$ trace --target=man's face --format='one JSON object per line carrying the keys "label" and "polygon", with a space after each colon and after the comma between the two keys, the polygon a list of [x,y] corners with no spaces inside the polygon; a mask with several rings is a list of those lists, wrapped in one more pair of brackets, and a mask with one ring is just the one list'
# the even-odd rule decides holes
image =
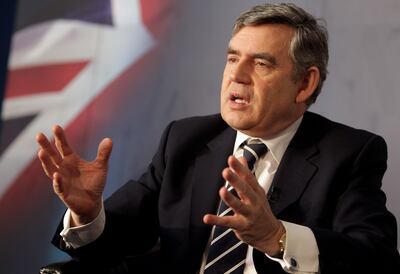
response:
{"label": "man's face", "polygon": [[224,120],[232,127],[254,137],[272,137],[295,121],[306,109],[305,105],[296,103],[296,98],[301,85],[301,81],[297,82],[293,81],[293,71],[294,65],[289,55],[289,47],[294,30],[288,26],[277,24],[266,24],[268,25],[250,26],[244,27],[232,37],[228,49],[226,66],[225,66],[221,90],[221,113]]}

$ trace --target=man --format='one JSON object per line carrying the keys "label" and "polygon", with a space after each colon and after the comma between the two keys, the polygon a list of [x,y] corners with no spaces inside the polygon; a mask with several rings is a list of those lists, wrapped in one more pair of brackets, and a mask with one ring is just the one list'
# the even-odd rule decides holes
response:
{"label": "man", "polygon": [[[103,203],[102,196],[107,174],[107,164],[112,146],[111,140],[106,138],[100,143],[96,160],[92,162],[84,162],[70,147],[60,126],[53,127],[57,150],[53,149],[46,137],[39,133],[37,140],[41,148],[38,154],[47,175],[52,179],[55,192],[69,209],[52,242],[74,257],[94,264],[115,261],[130,254],[144,254],[158,243],[161,269],[168,273],[394,273],[400,265],[397,249],[396,220],[385,206],[385,196],[381,190],[381,180],[386,168],[386,146],[383,138],[368,132],[354,129],[328,120],[306,110],[317,98],[327,74],[328,51],[326,30],[309,14],[292,4],[266,4],[251,8],[237,19],[228,49],[221,91],[221,115],[190,118],[171,123],[165,131],[158,149],[146,173],[137,181],[130,181]],[[264,147],[264,155],[258,154],[256,146]]]}

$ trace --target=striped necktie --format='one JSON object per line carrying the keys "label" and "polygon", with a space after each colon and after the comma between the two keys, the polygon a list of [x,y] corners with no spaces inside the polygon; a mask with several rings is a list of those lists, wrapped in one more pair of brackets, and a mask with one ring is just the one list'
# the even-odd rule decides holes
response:
{"label": "striped necktie", "polygon": [[[210,245],[206,265],[204,270],[204,274],[220,274],[224,273],[226,274],[231,273],[236,274],[243,273],[246,256],[248,245],[238,239],[231,228],[215,226],[214,229],[214,233]],[[254,164],[260,157],[268,151],[267,146],[257,139],[257,141],[250,144],[246,141],[242,146],[243,150],[243,156],[247,161],[250,170],[254,173]],[[218,212],[218,216],[222,216],[233,215],[233,210],[227,206],[221,201]],[[230,192],[236,196],[238,195],[232,187],[228,185],[227,187]]]}

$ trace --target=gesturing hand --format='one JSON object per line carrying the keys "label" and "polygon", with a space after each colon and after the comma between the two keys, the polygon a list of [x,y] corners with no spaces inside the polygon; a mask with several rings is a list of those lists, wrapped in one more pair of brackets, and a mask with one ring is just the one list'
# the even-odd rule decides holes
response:
{"label": "gesturing hand", "polygon": [[238,238],[257,249],[272,256],[278,254],[280,250],[279,241],[285,230],[282,224],[273,214],[268,203],[264,189],[258,183],[255,177],[248,168],[246,160],[243,157],[239,159],[231,156],[228,159],[228,167],[223,170],[222,175],[225,180],[235,189],[238,194],[239,198],[236,197],[225,188],[227,187],[222,187],[219,192],[220,197],[227,206],[231,207],[234,212],[233,216],[225,216],[221,217],[210,214],[205,215],[203,221],[207,224],[227,227],[232,228]]}
{"label": "gesturing hand", "polygon": [[80,225],[85,224],[91,221],[97,216],[101,209],[102,203],[102,195],[106,181],[108,166],[108,161],[112,148],[112,141],[108,138],[103,139],[98,148],[98,153],[96,158],[93,162],[88,162],[80,158],[71,148],[68,143],[63,129],[59,126],[54,126],[52,130],[54,136],[56,149],[55,150],[44,134],[40,133],[35,137],[40,147],[38,154],[39,159],[46,174],[53,182],[53,188],[55,192],[59,197],[71,211],[72,221],[71,225]]}

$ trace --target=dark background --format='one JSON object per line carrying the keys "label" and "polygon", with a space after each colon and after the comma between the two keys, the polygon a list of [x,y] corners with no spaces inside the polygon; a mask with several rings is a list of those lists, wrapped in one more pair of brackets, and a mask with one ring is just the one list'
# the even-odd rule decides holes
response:
{"label": "dark background", "polygon": [[[13,31],[14,20],[15,14],[15,9],[17,4],[16,0],[4,0],[0,2],[0,114],[1,112],[1,108],[2,104],[1,103],[4,96],[4,90],[5,84],[8,59],[11,40],[11,35]],[[0,133],[1,131],[1,119],[0,121]]]}

